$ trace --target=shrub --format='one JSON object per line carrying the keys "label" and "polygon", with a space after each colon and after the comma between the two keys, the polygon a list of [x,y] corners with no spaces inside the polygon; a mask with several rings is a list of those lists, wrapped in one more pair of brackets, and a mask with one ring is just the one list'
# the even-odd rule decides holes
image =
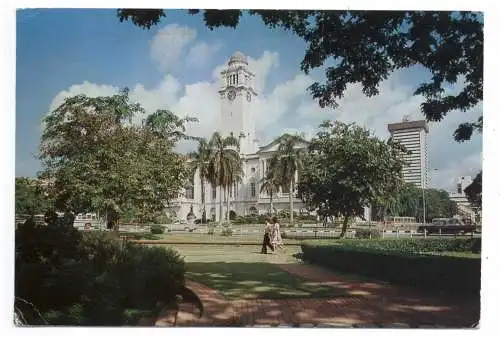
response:
{"label": "shrub", "polygon": [[369,228],[365,229],[356,229],[355,238],[362,239],[378,239],[382,237],[380,230],[373,228],[367,229]]}
{"label": "shrub", "polygon": [[480,239],[402,239],[398,240],[343,240],[316,242],[303,242],[302,249],[305,259],[334,269],[372,277],[404,285],[448,292],[455,294],[479,295],[480,286],[480,272],[481,262],[479,258],[460,257],[441,255],[431,255],[432,252],[470,252],[477,249],[480,244]]}
{"label": "shrub", "polygon": [[157,235],[159,234],[163,234],[165,230],[165,228],[163,226],[159,225],[155,225],[151,226],[151,234]]}
{"label": "shrub", "polygon": [[[31,303],[51,325],[118,326],[126,324],[135,325],[142,316],[157,314],[157,303],[169,304],[176,300],[176,296],[185,292],[184,281],[185,266],[183,260],[178,253],[170,249],[128,245],[123,246],[116,233],[80,233],[74,229],[61,227],[22,228],[16,232],[15,296]],[[43,320],[37,315],[24,314],[24,307],[23,314],[29,320],[28,324],[44,324]],[[15,301],[18,308],[22,301]]]}

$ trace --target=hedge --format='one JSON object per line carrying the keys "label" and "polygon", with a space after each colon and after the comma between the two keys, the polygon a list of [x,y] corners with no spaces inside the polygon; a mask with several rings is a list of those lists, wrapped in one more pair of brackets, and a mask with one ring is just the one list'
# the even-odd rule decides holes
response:
{"label": "hedge", "polygon": [[[184,275],[186,269],[183,258],[175,250],[156,247],[151,249],[143,246],[124,245],[116,233],[81,232],[71,227],[21,227],[16,231],[15,282],[15,296],[33,305],[17,309],[22,310],[27,324],[34,325],[45,324],[40,315],[51,325],[117,326],[137,324],[138,320],[145,315],[155,315],[158,310],[157,303],[170,304],[175,302],[178,294],[185,292]],[[16,307],[23,305],[16,302]]]}
{"label": "hedge", "polygon": [[476,251],[480,245],[480,239],[401,239],[397,240],[339,240],[327,242],[304,242],[301,246],[305,259],[332,269],[358,274],[402,285],[421,288],[431,291],[440,291],[458,295],[471,295],[478,296],[480,288],[480,274],[481,262],[480,258],[459,257],[442,255],[432,255],[428,253],[450,251],[459,252]]}

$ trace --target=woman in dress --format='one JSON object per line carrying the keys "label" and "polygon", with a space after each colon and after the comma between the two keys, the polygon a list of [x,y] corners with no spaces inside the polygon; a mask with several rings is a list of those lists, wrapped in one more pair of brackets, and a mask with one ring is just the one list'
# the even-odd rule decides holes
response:
{"label": "woman in dress", "polygon": [[272,219],[273,226],[272,237],[271,243],[274,249],[272,250],[276,251],[279,248],[283,248],[283,243],[280,230],[280,226],[278,220],[276,216],[275,215]]}

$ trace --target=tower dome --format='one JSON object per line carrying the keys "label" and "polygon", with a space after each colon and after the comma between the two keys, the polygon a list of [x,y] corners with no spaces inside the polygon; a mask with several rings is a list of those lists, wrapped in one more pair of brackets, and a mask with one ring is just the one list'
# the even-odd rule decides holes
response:
{"label": "tower dome", "polygon": [[229,64],[236,63],[243,63],[248,65],[248,60],[246,56],[242,53],[238,51],[237,51],[230,57]]}

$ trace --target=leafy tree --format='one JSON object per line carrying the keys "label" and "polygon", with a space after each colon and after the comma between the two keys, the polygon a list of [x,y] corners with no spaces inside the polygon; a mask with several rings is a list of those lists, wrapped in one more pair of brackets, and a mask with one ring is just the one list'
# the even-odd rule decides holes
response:
{"label": "leafy tree", "polygon": [[[423,200],[422,189],[411,183],[407,183],[387,204],[377,204],[376,209],[381,213],[396,217],[415,217],[417,221],[421,222],[423,217]],[[457,214],[458,210],[456,203],[451,200],[448,193],[444,190],[432,189],[424,189],[425,199],[426,221],[430,222],[433,218],[452,217]]]}
{"label": "leafy tree", "polygon": [[193,176],[197,170],[200,178],[201,186],[201,197],[203,206],[202,223],[206,223],[206,213],[205,186],[205,182],[209,180],[210,176],[209,167],[210,163],[211,149],[207,141],[203,138],[198,141],[198,147],[196,151],[188,154],[188,156],[191,160],[190,164],[193,171]]}
{"label": "leafy tree", "polygon": [[159,110],[148,118],[142,126],[136,126],[131,121],[133,116],[142,114],[144,110],[140,105],[129,101],[128,89],[124,91],[114,96],[93,98],[81,95],[68,98],[45,118],[45,127],[40,148],[40,155],[43,165],[42,179],[49,182],[48,193],[54,197],[56,209],[64,211],[70,210],[76,213],[88,211],[98,211],[105,215],[109,227],[117,227],[119,220],[126,210],[133,210],[138,217],[153,214],[162,209],[169,200],[176,197],[186,178],[188,172],[184,157],[174,152],[173,147],[184,131],[183,124],[187,119],[181,120],[168,110]]}
{"label": "leafy tree", "polygon": [[345,236],[350,218],[363,215],[363,208],[373,203],[378,198],[387,198],[398,193],[403,187],[402,169],[404,162],[401,155],[404,150],[401,146],[390,139],[386,141],[382,141],[371,135],[369,131],[353,124],[346,124],[339,122],[324,121],[320,126],[320,130],[312,140],[303,161],[299,184],[299,194],[306,204],[321,210],[323,216],[334,216],[343,218],[341,237]]}
{"label": "leafy tree", "polygon": [[466,194],[469,201],[474,208],[479,211],[482,209],[482,172],[480,172],[475,178],[471,184],[464,189],[464,191]]}
{"label": "leafy tree", "polygon": [[303,149],[299,148],[300,143],[305,142],[301,137],[297,135],[284,134],[278,138],[278,148],[271,163],[272,164],[270,170],[274,172],[272,173],[278,180],[283,191],[288,189],[290,217],[290,225],[293,225],[293,199],[295,194],[296,174],[300,171],[302,164]]}
{"label": "leafy tree", "polygon": [[[222,191],[228,192],[226,190],[235,184],[242,176],[242,162],[238,150],[238,141],[233,137],[228,137],[224,138],[220,133],[216,132],[212,135],[209,143],[210,151],[211,152],[208,173],[209,171],[209,180],[212,185],[218,187],[220,192],[219,207],[220,212],[219,222],[221,225],[223,216],[222,199]],[[229,211],[229,203],[227,207]]]}
{"label": "leafy tree", "polygon": [[31,215],[42,214],[51,207],[51,201],[44,193],[43,188],[36,179],[32,179],[24,177],[15,178],[15,210],[16,214],[22,214]]}
{"label": "leafy tree", "polygon": [[[307,46],[300,69],[306,73],[323,66],[327,60],[334,60],[333,64],[325,68],[326,83],[313,83],[309,89],[321,106],[337,106],[337,100],[343,96],[348,84],[361,83],[364,93],[370,97],[379,93],[378,85],[395,70],[416,65],[422,66],[431,72],[432,76],[429,82],[420,84],[414,95],[422,95],[426,98],[420,107],[428,121],[440,121],[452,110],[466,110],[478,104],[483,98],[483,19],[481,13],[465,12],[393,11],[311,10],[248,10],[247,14],[259,16],[268,28],[288,31],[303,39]],[[161,9],[119,9],[117,14],[121,22],[129,19],[137,26],[148,29],[157,24],[167,13]],[[244,10],[203,10],[204,23],[211,30],[218,27],[237,27]],[[454,135],[457,141],[470,139],[473,132],[482,130],[482,116],[477,121],[460,124]],[[445,93],[445,86],[449,83],[456,83],[459,77],[464,77],[464,86],[458,94]],[[201,10],[191,8],[190,14],[199,14]]]}
{"label": "leafy tree", "polygon": [[[458,213],[458,209],[456,203],[449,198],[449,193],[443,190],[433,189],[425,189],[425,195],[426,221],[429,222],[434,218],[445,217],[452,217]],[[422,214],[419,214],[420,218],[422,218]]]}

